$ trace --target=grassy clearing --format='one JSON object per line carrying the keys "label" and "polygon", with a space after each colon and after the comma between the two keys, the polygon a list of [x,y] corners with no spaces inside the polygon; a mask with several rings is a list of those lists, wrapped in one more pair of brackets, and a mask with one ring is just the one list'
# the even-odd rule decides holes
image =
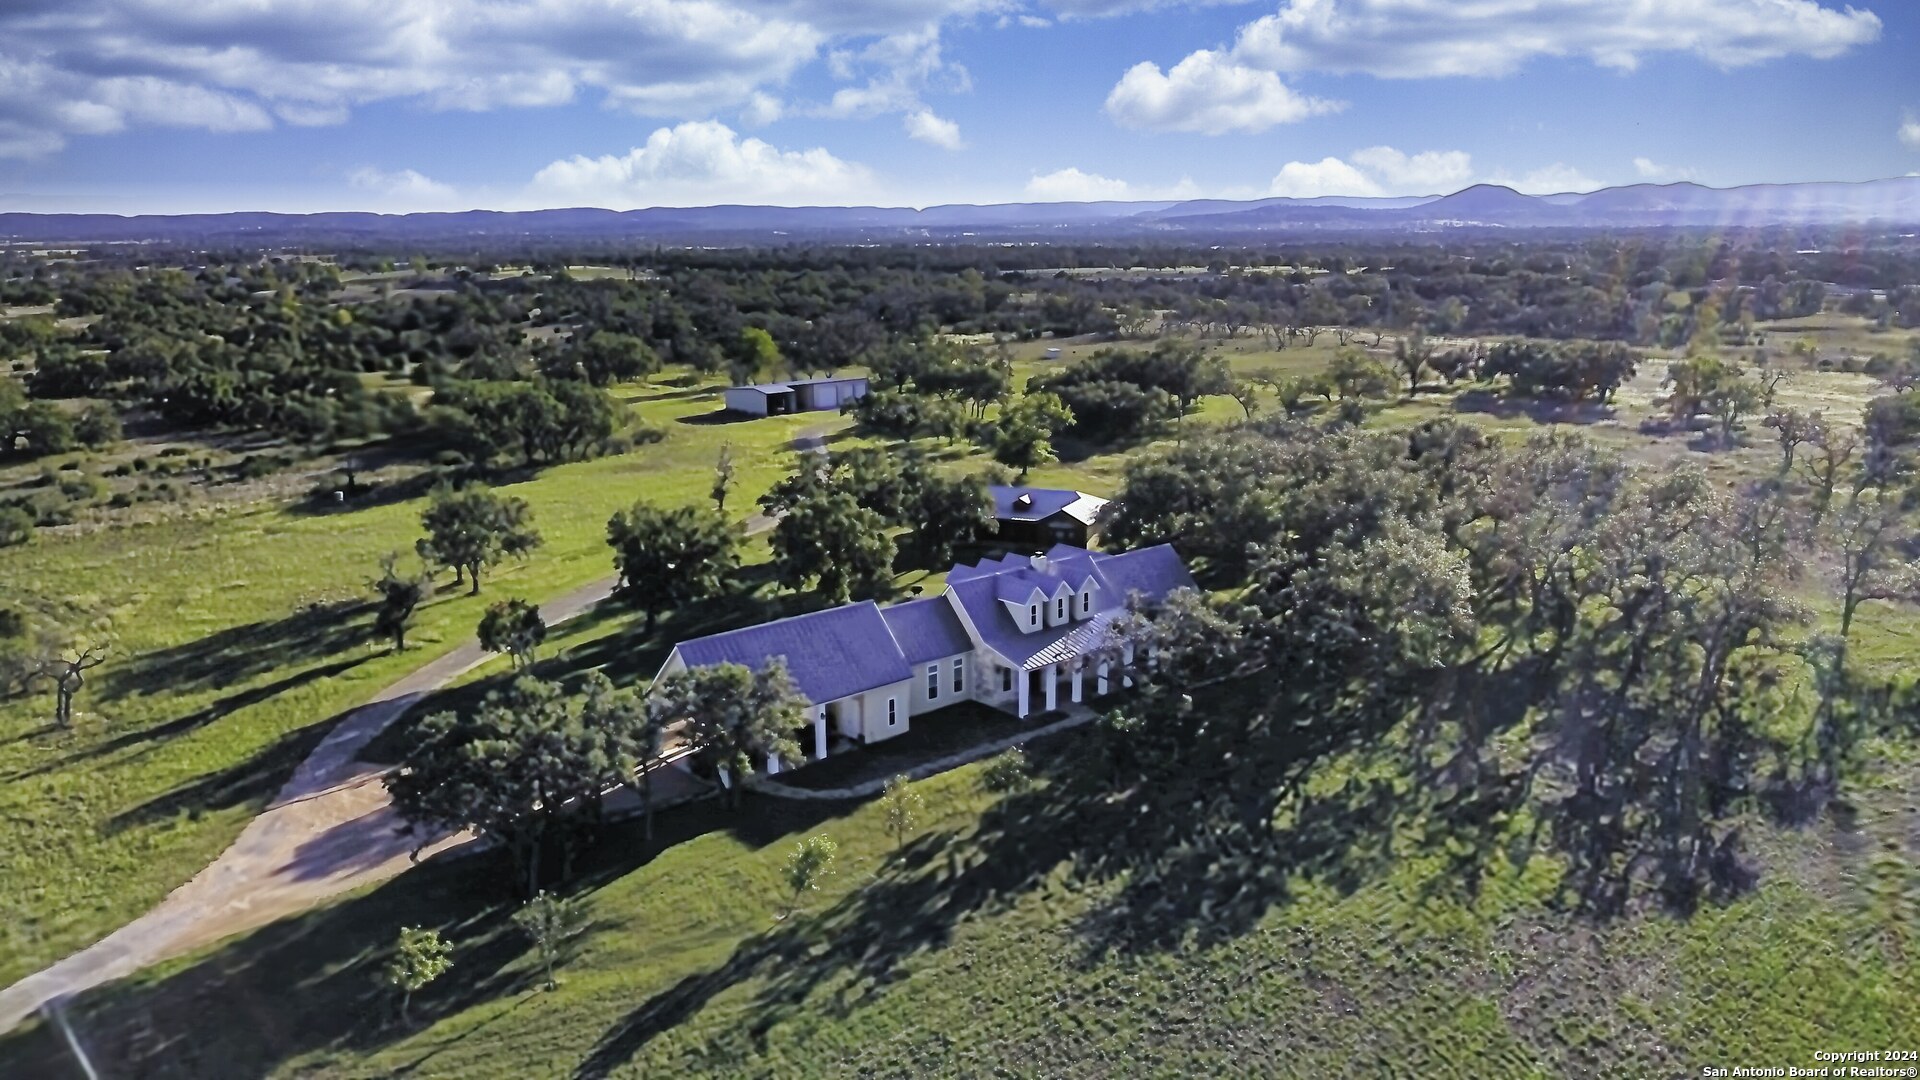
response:
{"label": "grassy clearing", "polygon": [[[490,899],[501,891],[485,859],[456,859],[89,996],[72,1012],[83,1038],[115,1076],[537,1076],[1142,1075],[1699,1075],[1702,1067],[1758,1062],[1811,1066],[1815,1050],[1908,1045],[1920,1034],[1920,975],[1896,948],[1907,928],[1854,900],[1867,855],[1912,825],[1898,789],[1863,801],[1850,828],[1757,836],[1770,875],[1758,893],[1683,921],[1653,915],[1599,927],[1558,915],[1545,901],[1557,878],[1547,861],[1500,865],[1471,900],[1408,840],[1383,864],[1353,867],[1339,888],[1290,867],[1257,896],[1234,895],[1169,944],[1128,943],[1104,932],[1126,881],[1072,866],[1072,832],[1092,824],[1058,814],[1048,792],[989,799],[973,766],[915,785],[928,804],[918,834],[894,855],[879,806],[752,800],[736,815],[705,804],[662,816],[664,851],[646,856],[632,827],[618,830],[600,847],[583,888],[594,923],[556,993],[540,992],[537,960]],[[401,924],[439,926],[457,942],[454,974],[416,1000],[417,1028],[400,1031],[375,979]],[[779,871],[796,837],[823,831],[841,844],[837,871],[786,920]],[[0,1062],[11,1075],[68,1076],[54,1036],[32,1028],[0,1042]],[[1033,749],[1043,774],[1075,755],[1080,732]]]}
{"label": "grassy clearing", "polygon": [[485,605],[505,595],[544,599],[611,573],[603,531],[610,512],[639,498],[680,503],[704,501],[718,447],[731,440],[741,474],[734,504],[744,516],[759,493],[790,468],[787,442],[807,427],[844,425],[836,416],[819,414],[729,425],[697,422],[718,406],[706,391],[636,386],[621,391],[666,438],[627,455],[551,469],[505,489],[528,500],[547,544],[526,563],[500,567],[479,599],[445,590],[423,609],[409,651],[396,657],[366,637],[365,586],[383,552],[410,550],[419,530],[420,499],[315,517],[274,503],[212,505],[178,517],[42,538],[0,559],[0,593],[74,612],[113,644],[111,663],[93,673],[73,732],[51,730],[47,698],[16,700],[0,705],[0,985],[94,940],[147,908],[199,869],[225,846],[337,716],[389,682],[469,636]]}

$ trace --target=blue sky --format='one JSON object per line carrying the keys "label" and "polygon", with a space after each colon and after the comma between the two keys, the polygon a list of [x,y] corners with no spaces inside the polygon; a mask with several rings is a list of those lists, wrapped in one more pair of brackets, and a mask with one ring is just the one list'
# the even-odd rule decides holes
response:
{"label": "blue sky", "polygon": [[0,209],[137,212],[681,205],[734,202],[924,205],[954,201],[1425,194],[1489,180],[1539,192],[1686,178],[1717,186],[1769,181],[1860,180],[1920,172],[1920,10],[1911,0],[1474,0],[1283,0],[1197,4],[1144,0],[193,0],[10,0],[0,11]]}

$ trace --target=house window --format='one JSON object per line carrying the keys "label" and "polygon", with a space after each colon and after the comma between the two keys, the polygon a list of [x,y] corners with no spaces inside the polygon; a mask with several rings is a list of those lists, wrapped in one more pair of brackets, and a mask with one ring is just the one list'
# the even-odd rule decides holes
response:
{"label": "house window", "polygon": [[964,658],[955,658],[952,665],[952,692],[956,694],[962,693],[964,688],[964,676],[965,662]]}
{"label": "house window", "polygon": [[898,725],[897,704],[897,699],[889,697],[888,702],[888,727],[894,727]]}
{"label": "house window", "polygon": [[930,701],[938,698],[939,692],[938,664],[928,664],[926,671],[927,683],[927,695]]}
{"label": "house window", "polygon": [[1013,690],[1013,673],[1012,669],[1005,667],[1001,667],[1000,670],[1002,691],[1005,692]]}
{"label": "house window", "polygon": [[1080,602],[1079,607],[1081,616],[1086,616],[1090,614],[1091,598],[1091,588],[1080,593]]}
{"label": "house window", "polygon": [[1030,608],[1029,616],[1030,628],[1038,628],[1040,621],[1040,615],[1041,609],[1039,604],[1032,604]]}
{"label": "house window", "polygon": [[1068,614],[1067,599],[1061,596],[1056,603],[1056,612],[1055,616],[1056,622],[1065,620]]}

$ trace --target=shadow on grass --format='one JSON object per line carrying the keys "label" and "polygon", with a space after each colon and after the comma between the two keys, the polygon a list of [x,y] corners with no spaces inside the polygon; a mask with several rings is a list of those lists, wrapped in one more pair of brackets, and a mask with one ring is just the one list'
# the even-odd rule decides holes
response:
{"label": "shadow on grass", "polygon": [[746,423],[767,418],[723,408],[712,412],[693,414],[676,417],[675,423],[694,426],[708,426]]}
{"label": "shadow on grass", "polygon": [[145,745],[185,735],[215,723],[240,710],[251,707],[318,680],[338,676],[366,662],[371,656],[359,656],[310,667],[269,683],[224,696],[195,711],[159,724],[125,732],[75,753],[7,777],[11,781],[56,772],[74,765]]}
{"label": "shadow on grass", "polygon": [[154,692],[181,693],[229,686],[262,674],[317,660],[361,639],[365,628],[357,624],[370,609],[370,604],[358,600],[311,605],[281,619],[259,621],[226,629],[196,640],[143,653],[103,666],[99,683],[101,693],[109,698]]}
{"label": "shadow on grass", "polygon": [[[435,1056],[530,1000],[544,980],[528,939],[510,922],[512,870],[497,852],[429,861],[363,895],[279,922],[216,947],[197,960],[85,993],[69,1008],[69,1019],[104,1076],[250,1077],[274,1074],[296,1059],[330,1055],[354,1056],[377,1052],[461,1011],[518,996],[521,1000],[442,1039],[422,1040],[421,1055],[395,1067],[394,1075],[431,1074]],[[656,844],[644,845],[638,820],[613,825],[579,859],[568,893],[589,892],[650,862],[660,852],[709,833],[729,832],[753,846],[777,843],[842,811],[833,804],[793,804],[750,798],[739,811],[727,811],[710,801],[683,806],[656,818]],[[398,1022],[395,996],[381,976],[402,926],[437,928],[454,946],[452,972],[413,998],[411,1026]],[[71,1066],[58,1035],[41,1025],[0,1037],[0,1076],[66,1076]],[[597,921],[584,936],[622,932],[622,926]]]}
{"label": "shadow on grass", "polygon": [[279,789],[334,726],[335,718],[290,732],[249,759],[202,776],[112,817],[101,827],[105,833],[114,834],[174,819],[183,815],[194,817],[247,804],[265,804]]}
{"label": "shadow on grass", "polygon": [[1485,414],[1505,419],[1525,417],[1538,424],[1590,424],[1615,419],[1616,411],[1612,405],[1599,402],[1577,402],[1527,398],[1513,399],[1484,390],[1473,389],[1461,392],[1453,398],[1453,408],[1456,412]]}

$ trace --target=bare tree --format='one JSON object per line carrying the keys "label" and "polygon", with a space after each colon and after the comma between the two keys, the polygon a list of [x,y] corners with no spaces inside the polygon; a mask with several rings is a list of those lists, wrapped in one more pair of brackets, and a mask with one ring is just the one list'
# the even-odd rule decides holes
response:
{"label": "bare tree", "polygon": [[57,649],[39,660],[30,678],[45,679],[53,684],[56,700],[55,722],[58,727],[65,729],[72,727],[73,701],[85,683],[84,673],[105,663],[107,652],[106,645],[77,645]]}

